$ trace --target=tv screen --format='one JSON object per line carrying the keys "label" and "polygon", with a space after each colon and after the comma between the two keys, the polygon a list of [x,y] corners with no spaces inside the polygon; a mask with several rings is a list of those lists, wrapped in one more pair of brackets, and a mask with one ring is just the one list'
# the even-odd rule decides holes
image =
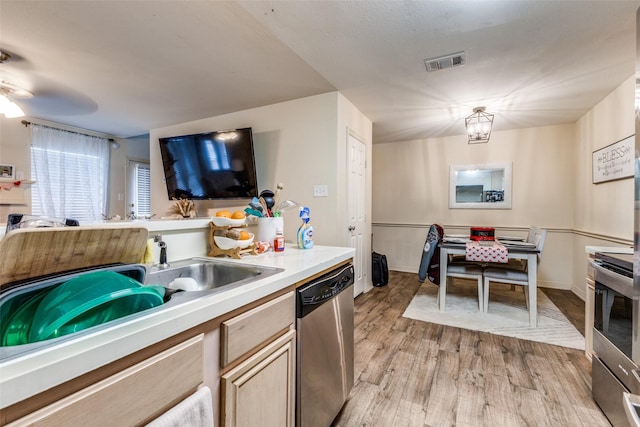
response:
{"label": "tv screen", "polygon": [[250,198],[258,195],[258,189],[251,127],[241,129],[209,132],[198,134],[159,138],[160,149],[169,199],[187,198],[197,200]]}

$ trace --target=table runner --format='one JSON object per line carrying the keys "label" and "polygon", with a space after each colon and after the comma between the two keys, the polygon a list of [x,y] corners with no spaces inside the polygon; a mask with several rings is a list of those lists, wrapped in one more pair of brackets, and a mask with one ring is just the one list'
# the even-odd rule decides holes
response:
{"label": "table runner", "polygon": [[466,242],[466,250],[465,257],[466,261],[488,262],[499,263],[508,263],[508,249],[503,245],[498,242],[483,242],[481,245],[478,241]]}

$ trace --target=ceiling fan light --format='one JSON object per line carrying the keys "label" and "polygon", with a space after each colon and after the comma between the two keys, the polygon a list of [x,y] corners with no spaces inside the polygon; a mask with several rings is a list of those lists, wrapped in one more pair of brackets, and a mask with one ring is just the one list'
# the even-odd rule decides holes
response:
{"label": "ceiling fan light", "polygon": [[10,100],[4,95],[0,94],[0,114],[4,114],[6,118],[10,118],[23,117],[24,113],[22,109],[16,104]]}
{"label": "ceiling fan light", "polygon": [[22,117],[25,115],[23,111],[18,105],[13,102],[10,102],[10,105],[8,109],[4,111],[4,114],[6,118],[13,118]]}

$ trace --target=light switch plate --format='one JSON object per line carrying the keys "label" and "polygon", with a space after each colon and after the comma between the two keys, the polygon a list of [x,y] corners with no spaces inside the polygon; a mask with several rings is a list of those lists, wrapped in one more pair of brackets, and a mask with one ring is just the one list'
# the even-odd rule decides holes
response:
{"label": "light switch plate", "polygon": [[314,197],[328,197],[328,186],[326,185],[314,185]]}

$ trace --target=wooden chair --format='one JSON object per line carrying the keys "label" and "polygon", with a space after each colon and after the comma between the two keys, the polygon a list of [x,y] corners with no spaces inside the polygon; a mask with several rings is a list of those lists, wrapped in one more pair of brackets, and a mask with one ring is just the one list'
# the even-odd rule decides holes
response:
{"label": "wooden chair", "polygon": [[[525,263],[525,267],[491,267],[485,268],[483,272],[484,280],[484,292],[483,290],[484,301],[483,306],[486,313],[488,310],[489,287],[491,282],[498,282],[515,285],[522,286],[525,294],[526,305],[529,311],[537,310],[537,304],[531,304],[528,291],[529,284],[528,271]],[[531,243],[535,243],[538,250],[536,268],[540,264],[541,256],[548,230],[536,228],[530,236]]]}
{"label": "wooden chair", "polygon": [[483,301],[487,301],[483,297],[483,270],[481,266],[475,265],[470,265],[459,263],[448,263],[447,266],[446,280],[440,286],[446,286],[455,278],[475,280],[477,281],[478,289],[478,301],[479,311],[484,311]]}
{"label": "wooden chair", "polygon": [[[527,261],[520,259],[509,259],[507,264],[493,265],[491,267],[504,268],[518,269],[526,271]],[[528,233],[527,237],[524,241],[528,243],[533,243],[537,245],[536,238],[536,234],[540,229],[536,226],[531,226]],[[515,290],[515,285],[511,287]]]}

